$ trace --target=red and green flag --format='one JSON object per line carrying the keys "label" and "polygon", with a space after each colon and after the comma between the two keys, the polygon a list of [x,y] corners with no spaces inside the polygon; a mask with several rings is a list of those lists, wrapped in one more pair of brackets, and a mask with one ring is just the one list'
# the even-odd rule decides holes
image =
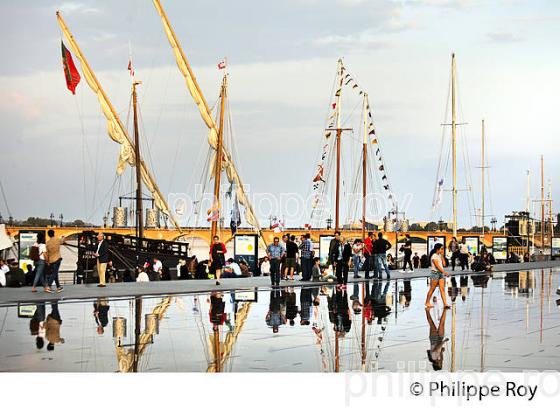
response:
{"label": "red and green flag", "polygon": [[72,56],[69,50],[65,46],[61,40],[61,45],[63,66],[67,87],[75,95],[75,90],[81,78],[77,69],[73,61]]}

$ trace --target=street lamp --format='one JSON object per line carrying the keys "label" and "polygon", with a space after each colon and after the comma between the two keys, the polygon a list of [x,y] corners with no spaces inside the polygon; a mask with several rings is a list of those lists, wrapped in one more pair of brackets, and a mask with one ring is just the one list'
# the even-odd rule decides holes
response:
{"label": "street lamp", "polygon": [[328,217],[326,221],[327,225],[327,230],[330,230],[332,228],[332,224],[333,220],[331,216]]}
{"label": "street lamp", "polygon": [[60,222],[60,227],[64,226],[63,225],[63,215],[61,212],[59,216]]}
{"label": "street lamp", "polygon": [[53,212],[51,212],[50,215],[50,226],[53,226],[54,224],[54,217],[55,217]]}
{"label": "street lamp", "polygon": [[492,231],[494,231],[495,233],[496,229],[497,220],[494,216],[490,221],[491,223]]}
{"label": "street lamp", "polygon": [[444,229],[444,220],[441,219],[441,217],[438,221],[438,227],[439,231],[443,231]]}

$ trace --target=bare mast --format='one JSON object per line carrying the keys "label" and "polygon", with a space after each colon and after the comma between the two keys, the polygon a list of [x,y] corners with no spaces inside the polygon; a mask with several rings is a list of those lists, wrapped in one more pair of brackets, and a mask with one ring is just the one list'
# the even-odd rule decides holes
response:
{"label": "bare mast", "polygon": [[219,219],[221,216],[221,212],[220,189],[222,169],[223,151],[223,140],[224,118],[225,103],[227,92],[227,74],[224,75],[221,87],[220,100],[220,107],[219,124],[214,173],[214,197],[213,212],[217,212],[217,219],[213,218],[211,225],[211,237],[213,238],[217,232]]}

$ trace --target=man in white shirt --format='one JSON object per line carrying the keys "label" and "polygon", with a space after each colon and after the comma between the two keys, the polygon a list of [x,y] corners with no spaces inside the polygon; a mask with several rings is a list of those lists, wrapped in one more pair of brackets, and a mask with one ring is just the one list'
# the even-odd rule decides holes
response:
{"label": "man in white shirt", "polygon": [[242,274],[241,269],[239,265],[234,259],[230,258],[227,262],[228,262],[224,270],[224,278],[231,278],[240,277]]}
{"label": "man in white shirt", "polygon": [[162,267],[162,263],[159,259],[155,258],[154,257],[153,264],[153,271],[156,276],[161,279],[163,266]]}
{"label": "man in white shirt", "polygon": [[270,272],[271,266],[267,256],[266,255],[263,259],[263,260],[260,267],[261,273],[264,276],[269,276],[270,274]]}

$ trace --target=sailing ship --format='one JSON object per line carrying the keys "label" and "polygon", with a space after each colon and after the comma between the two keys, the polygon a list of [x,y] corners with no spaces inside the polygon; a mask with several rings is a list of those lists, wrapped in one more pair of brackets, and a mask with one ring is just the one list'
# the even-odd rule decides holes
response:
{"label": "sailing ship", "polygon": [[[343,60],[338,59],[335,83],[329,106],[329,112],[323,137],[321,153],[313,180],[313,189],[312,208],[310,217],[311,225],[316,226],[326,219],[328,209],[326,199],[334,188],[334,230],[342,229],[342,197],[346,196],[346,218],[345,223],[350,224],[360,221],[363,239],[366,233],[368,212],[378,212],[375,201],[368,201],[368,195],[376,191],[376,185],[386,195],[389,210],[394,214],[398,206],[389,180],[388,173],[379,138],[374,125],[372,111],[368,94],[344,65]],[[348,170],[343,169],[343,153],[347,154],[354,169],[349,172],[353,176],[344,181],[343,174]],[[347,104],[354,107],[346,115],[341,108]],[[357,106],[361,106],[361,116],[357,117],[353,115]],[[345,126],[352,123],[358,131],[359,138],[354,138],[354,127]],[[334,167],[334,185],[330,178]],[[344,145],[352,149],[345,151]],[[352,193],[361,197],[352,197]]]}
{"label": "sailing ship", "polygon": [[[146,239],[144,235],[143,221],[142,188],[146,187],[150,194],[153,204],[166,220],[170,221],[179,234],[184,232],[160,190],[151,171],[141,157],[138,124],[138,108],[136,88],[141,83],[133,79],[132,96],[134,123],[134,141],[129,135],[118,114],[94,73],[59,11],[56,14],[62,34],[79,62],[87,84],[96,95],[107,122],[107,130],[111,139],[121,145],[116,175],[122,175],[127,165],[135,168],[136,189],[135,196],[136,204],[135,235],[106,235],[113,256],[123,267],[132,268],[138,265],[142,259],[157,256],[165,258],[169,265],[173,266],[179,258],[188,258],[188,243]],[[159,1],[154,0],[153,3],[159,16],[173,52],[180,72],[184,78],[188,89],[208,130],[208,141],[210,148],[214,153],[212,161],[212,176],[214,180],[214,198],[212,207],[209,212],[213,236],[219,231],[218,222],[221,211],[220,188],[221,176],[224,171],[232,188],[235,187],[235,200],[245,208],[246,222],[255,229],[262,243],[265,243],[259,224],[231,155],[223,141],[224,129],[224,112],[227,95],[227,74],[223,77],[221,89],[219,121],[217,125],[184,52]],[[84,232],[79,238],[79,266],[86,272],[92,264],[95,247],[94,232]],[[69,67],[65,59],[65,73],[69,89],[74,93],[80,78],[75,67]],[[66,58],[68,52],[63,44],[63,57]],[[236,228],[241,217],[235,215]],[[129,70],[133,73],[129,62]]]}

